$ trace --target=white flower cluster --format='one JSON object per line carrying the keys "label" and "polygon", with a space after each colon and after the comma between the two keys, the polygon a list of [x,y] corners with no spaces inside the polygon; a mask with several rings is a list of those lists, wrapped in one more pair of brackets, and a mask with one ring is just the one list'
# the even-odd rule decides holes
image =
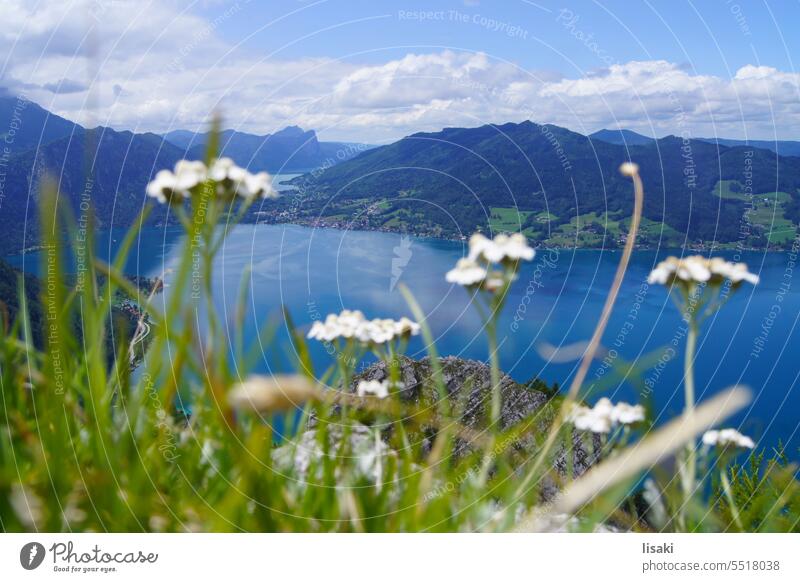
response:
{"label": "white flower cluster", "polygon": [[490,271],[490,265],[499,263],[515,267],[520,260],[532,260],[535,253],[534,249],[528,246],[526,237],[518,232],[510,235],[501,234],[490,240],[479,232],[470,237],[468,257],[460,259],[454,268],[445,275],[448,282],[468,287],[479,285],[490,291],[495,291],[505,284],[504,273],[500,272]]}
{"label": "white flower cluster", "polygon": [[510,235],[500,234],[493,239],[489,239],[480,233],[475,233],[469,240],[469,258],[474,261],[480,259],[490,263],[498,263],[506,261],[533,260],[535,250],[528,246],[526,237],[518,232]]}
{"label": "white flower cluster", "polygon": [[147,195],[156,199],[161,203],[166,203],[178,199],[189,197],[191,190],[206,179],[206,167],[202,162],[196,161],[180,160],[175,164],[174,172],[165,169],[158,172],[146,188]]}
{"label": "white flower cluster", "polygon": [[179,202],[190,197],[192,190],[208,180],[216,181],[216,195],[221,196],[237,196],[250,200],[258,197],[267,198],[274,198],[278,196],[273,186],[271,177],[265,171],[254,174],[238,166],[229,157],[216,159],[209,168],[202,161],[179,160],[173,170],[160,170],[146,188],[147,195],[163,203]]}
{"label": "white flower cluster", "polygon": [[253,174],[238,166],[229,158],[224,157],[215,160],[208,170],[208,176],[217,183],[217,194],[221,196],[232,193],[242,198],[251,200],[259,197],[266,198],[276,198],[277,194],[272,185],[272,179],[265,171]]}
{"label": "white flower cluster", "polygon": [[632,405],[622,402],[614,405],[608,398],[603,397],[591,408],[575,404],[566,418],[579,430],[590,431],[594,433],[608,433],[616,425],[628,425],[645,420],[645,412],[642,405]]}
{"label": "white flower cluster", "polygon": [[455,268],[447,272],[445,277],[447,282],[456,284],[467,287],[481,283],[486,279],[488,273],[486,269],[471,259],[467,258],[462,258],[457,261]]}
{"label": "white flower cluster", "polygon": [[657,284],[668,285],[674,282],[684,282],[717,284],[727,279],[734,284],[739,284],[744,281],[754,284],[758,283],[759,279],[758,275],[749,272],[746,264],[729,262],[717,257],[710,259],[697,255],[680,259],[676,257],[670,257],[659,263],[655,269],[649,275],[647,280],[649,284]]}
{"label": "white flower cluster", "polygon": [[369,380],[365,381],[361,380],[357,386],[357,394],[359,397],[374,396],[378,398],[385,398],[389,396],[389,385],[388,381]]}
{"label": "white flower cluster", "polygon": [[749,437],[743,435],[738,431],[731,428],[718,430],[710,430],[705,433],[702,438],[702,442],[706,445],[723,447],[730,446],[753,449],[755,445],[754,441]]}
{"label": "white flower cluster", "polygon": [[403,316],[400,320],[382,319],[367,320],[362,312],[357,310],[344,310],[339,314],[329,314],[324,321],[315,321],[308,334],[307,338],[329,342],[337,339],[354,340],[369,344],[382,344],[397,338],[407,338],[420,333],[420,325]]}

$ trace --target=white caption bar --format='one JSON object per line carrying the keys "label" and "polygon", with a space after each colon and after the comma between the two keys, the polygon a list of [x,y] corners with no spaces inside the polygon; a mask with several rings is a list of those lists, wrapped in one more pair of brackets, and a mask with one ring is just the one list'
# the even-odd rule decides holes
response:
{"label": "white caption bar", "polygon": [[260,575],[260,579],[323,580],[327,582],[351,582],[363,578],[407,582],[445,580],[493,582],[499,580],[541,580],[545,576],[558,576],[566,580],[718,580],[726,582],[738,580],[800,580],[800,536],[789,534],[708,534],[658,535],[616,534],[382,534],[364,535],[294,534],[1,534],[0,539],[0,580],[98,579],[111,580],[161,580],[200,575],[203,580],[217,576]]}

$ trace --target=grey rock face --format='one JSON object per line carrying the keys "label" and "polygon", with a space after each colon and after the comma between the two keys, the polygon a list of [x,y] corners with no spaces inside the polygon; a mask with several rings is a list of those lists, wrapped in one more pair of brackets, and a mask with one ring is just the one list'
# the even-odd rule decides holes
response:
{"label": "grey rock face", "polygon": [[[491,375],[489,366],[481,362],[449,356],[440,359],[443,379],[449,399],[454,411],[458,411],[463,425],[473,429],[486,428],[491,399]],[[399,362],[400,378],[404,386],[401,395],[401,401],[419,406],[435,408],[440,398],[435,385],[433,371],[429,357],[417,361],[403,356]],[[501,412],[501,428],[506,429],[529,417],[546,404],[547,396],[541,392],[529,389],[504,375],[501,380],[502,407]],[[386,362],[378,362],[355,377],[351,389],[355,389],[360,380],[388,380],[390,374]]]}
{"label": "grey rock face", "polygon": [[[491,368],[482,362],[448,356],[440,359],[443,380],[453,413],[465,427],[479,431],[487,428],[491,399]],[[517,454],[521,465],[535,456],[537,437],[542,440],[554,414],[553,409],[547,405],[549,395],[518,383],[505,374],[501,379],[501,427],[504,431],[524,421],[532,424],[525,434],[511,445]],[[399,396],[401,401],[409,405],[435,411],[440,398],[434,379],[430,357],[417,360],[402,356],[398,361],[399,379],[404,384]],[[573,431],[572,462],[568,460],[568,453],[563,444],[556,449],[553,465],[560,475],[566,476],[571,465],[573,478],[579,476],[599,460],[600,440],[595,436]],[[354,377],[349,390],[354,391],[361,380],[390,380],[390,371],[386,362],[378,362]],[[436,432],[431,426],[408,436],[421,442],[424,455],[430,451]],[[548,478],[541,486],[544,499],[551,498],[559,488]],[[472,450],[467,442],[457,442],[453,455],[462,456]],[[311,419],[308,427],[313,429],[317,420]]]}

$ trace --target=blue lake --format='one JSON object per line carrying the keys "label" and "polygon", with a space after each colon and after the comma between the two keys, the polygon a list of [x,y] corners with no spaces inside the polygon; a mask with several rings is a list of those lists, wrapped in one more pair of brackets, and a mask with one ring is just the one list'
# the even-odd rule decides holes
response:
{"label": "blue lake", "polygon": [[[397,284],[406,284],[425,310],[440,353],[485,361],[487,341],[465,290],[445,283],[444,274],[466,250],[463,243],[415,238],[386,233],[313,229],[298,226],[240,225],[230,235],[215,265],[214,287],[218,313],[229,322],[243,274],[249,268],[252,274],[245,338],[255,343],[257,329],[286,305],[296,325],[306,330],[312,321],[345,308],[363,310],[368,317],[397,317],[410,314]],[[784,442],[791,457],[798,457],[800,414],[800,348],[800,284],[793,284],[788,253],[748,252],[739,257],[762,277],[759,286],[744,285],[703,328],[696,365],[698,399],[703,399],[733,383],[750,385],[755,396],[749,408],[724,424],[737,426],[765,447]],[[532,262],[524,265],[507,303],[499,330],[502,369],[521,382],[536,376],[563,386],[569,382],[578,362],[555,362],[542,356],[537,346],[564,345],[589,339],[601,311],[621,253],[613,251],[540,249]],[[608,351],[607,363],[596,361],[585,384],[593,387],[592,400],[604,394],[610,398],[651,403],[661,423],[679,413],[683,406],[682,363],[685,327],[664,287],[647,287],[645,280],[654,264],[674,251],[637,251],[634,256],[603,342]],[[144,230],[126,267],[130,274],[164,275],[167,285],[180,248],[181,228]],[[275,345],[266,348],[258,371],[285,371],[293,347],[284,326]],[[639,380],[617,378],[608,363],[644,362],[649,355],[652,368],[641,368]],[[101,256],[113,253],[124,233],[103,233],[98,242]],[[313,343],[312,352],[319,371],[332,361],[323,346]],[[9,258],[15,264],[35,272],[37,257],[35,253]],[[426,348],[418,337],[409,346],[409,356],[423,356]]]}

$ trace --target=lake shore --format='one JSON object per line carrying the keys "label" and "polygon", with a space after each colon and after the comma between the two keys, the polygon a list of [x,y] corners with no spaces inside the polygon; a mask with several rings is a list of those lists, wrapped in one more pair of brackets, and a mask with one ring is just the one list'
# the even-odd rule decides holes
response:
{"label": "lake shore", "polygon": [[[375,232],[389,234],[396,234],[412,236],[417,239],[466,243],[469,239],[468,235],[452,235],[410,232],[406,229],[398,227],[372,227],[360,224],[355,227],[344,221],[328,221],[320,219],[305,220],[272,221],[257,217],[253,219],[243,220],[242,224],[270,225],[274,226],[285,225],[292,225],[315,229],[316,228],[358,232]],[[696,244],[681,246],[634,245],[636,251],[646,251],[671,250],[682,253],[691,252],[700,253],[741,251],[746,252],[786,253],[795,252],[798,249],[786,248],[773,248],[751,247],[729,243],[714,244]],[[545,243],[535,244],[535,248],[560,250],[558,251],[588,250],[616,252],[621,250],[623,246],[615,245],[601,246],[589,245],[569,246],[549,245]]]}

